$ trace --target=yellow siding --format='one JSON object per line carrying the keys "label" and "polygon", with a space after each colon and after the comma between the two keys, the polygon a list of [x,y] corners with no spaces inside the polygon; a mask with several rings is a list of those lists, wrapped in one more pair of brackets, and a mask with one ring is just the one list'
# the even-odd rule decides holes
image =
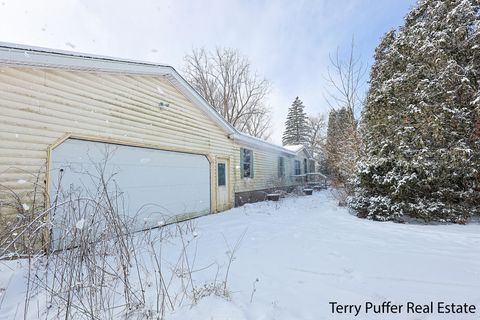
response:
{"label": "yellow siding", "polygon": [[[233,145],[227,134],[195,106],[166,79],[161,77],[100,73],[19,67],[2,66],[0,70],[0,186],[10,189],[24,199],[32,198],[33,186],[40,171],[40,193],[45,187],[48,148],[69,134],[76,136],[135,145],[143,145],[161,149],[208,154],[214,170],[216,157],[231,158]],[[215,171],[212,170],[212,202],[214,202],[214,183]],[[162,110],[157,107],[160,101],[171,105]],[[5,199],[5,188],[0,192]],[[234,176],[232,167],[229,176]]]}
{"label": "yellow siding", "polygon": [[[268,150],[264,150],[257,148],[237,144],[234,151],[235,169],[235,193],[242,192],[267,189],[284,186],[290,186],[295,184],[294,179],[291,177],[294,172],[293,165],[293,161],[296,157]],[[242,178],[240,174],[240,148],[245,148],[253,151],[254,166],[254,178]],[[284,157],[285,177],[282,181],[278,179],[278,159],[280,156]]]}

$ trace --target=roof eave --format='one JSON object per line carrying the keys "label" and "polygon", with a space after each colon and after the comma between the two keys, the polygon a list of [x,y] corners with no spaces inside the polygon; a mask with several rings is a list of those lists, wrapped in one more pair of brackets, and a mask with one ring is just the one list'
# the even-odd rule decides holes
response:
{"label": "roof eave", "polygon": [[282,153],[289,155],[295,156],[297,153],[293,151],[289,150],[277,145],[268,142],[257,138],[252,137],[248,135],[238,132],[236,134],[232,135],[232,138],[236,141],[248,146],[264,149],[266,149],[277,152]]}

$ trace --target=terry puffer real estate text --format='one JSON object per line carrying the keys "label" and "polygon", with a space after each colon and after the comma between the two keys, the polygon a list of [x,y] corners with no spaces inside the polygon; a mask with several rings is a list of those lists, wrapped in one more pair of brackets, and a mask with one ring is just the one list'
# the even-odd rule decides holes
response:
{"label": "terry puffer real estate text", "polygon": [[434,302],[434,301],[424,304],[420,304],[413,302],[407,302],[403,304],[395,304],[390,301],[385,301],[381,303],[367,302],[360,304],[344,304],[334,301],[329,302],[332,314],[348,314],[356,316],[363,314],[442,314],[475,314],[477,310],[475,305],[466,303],[456,303],[440,301]]}

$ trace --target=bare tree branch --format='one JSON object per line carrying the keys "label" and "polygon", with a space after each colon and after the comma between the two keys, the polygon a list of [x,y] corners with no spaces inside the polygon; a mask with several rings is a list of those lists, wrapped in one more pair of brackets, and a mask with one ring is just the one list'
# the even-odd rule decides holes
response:
{"label": "bare tree branch", "polygon": [[328,91],[327,95],[325,98],[328,104],[332,109],[347,108],[354,117],[353,120],[357,120],[360,116],[360,107],[363,103],[360,92],[359,91],[365,82],[365,77],[367,69],[367,66],[362,63],[359,57],[355,57],[355,46],[354,39],[352,36],[352,40],[349,53],[346,60],[341,59],[338,47],[334,55],[329,55],[331,67],[328,68],[326,79],[333,90]]}
{"label": "bare tree branch", "polygon": [[344,61],[340,56],[338,48],[334,55],[330,55],[330,62],[331,66],[328,70],[326,79],[330,85],[330,90],[325,98],[331,109],[328,124],[327,138],[324,147],[327,166],[332,180],[337,187],[343,187],[346,193],[351,192],[349,184],[354,175],[357,162],[361,155],[362,149],[362,142],[358,129],[361,107],[363,103],[360,91],[365,82],[366,66],[364,66],[359,57],[356,57],[354,51],[355,48],[353,36],[348,57]]}
{"label": "bare tree branch", "polygon": [[184,58],[186,66],[184,71],[187,79],[198,92],[230,123],[238,129],[253,136],[267,139],[270,135],[270,111],[265,104],[266,98],[270,91],[270,83],[265,79],[260,77],[256,72],[252,72],[249,61],[234,49],[222,49],[218,48],[213,52],[207,52],[204,48],[195,50]]}

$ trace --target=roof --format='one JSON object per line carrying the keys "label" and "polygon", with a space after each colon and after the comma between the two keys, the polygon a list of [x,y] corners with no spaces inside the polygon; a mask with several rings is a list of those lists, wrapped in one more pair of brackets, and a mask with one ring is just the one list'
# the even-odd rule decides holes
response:
{"label": "roof", "polygon": [[233,139],[244,144],[254,147],[265,148],[269,149],[273,151],[280,152],[291,155],[295,155],[298,153],[297,152],[287,149],[282,146],[272,143],[271,143],[260,138],[255,137],[248,135],[248,134],[237,131],[237,133],[232,136]]}
{"label": "roof", "polygon": [[287,145],[283,146],[284,148],[292,151],[297,152],[302,151],[300,150],[304,148],[304,146],[302,145]]}
{"label": "roof", "polygon": [[250,146],[269,149],[275,151],[293,155],[297,155],[298,151],[292,150],[240,132],[224,119],[172,66],[167,65],[105,56],[74,52],[38,47],[16,44],[0,42],[0,64],[17,65],[59,69],[131,74],[161,76],[166,78],[179,90],[204,112],[210,119],[216,123],[227,133],[228,137],[242,143]]}
{"label": "roof", "polygon": [[286,145],[282,147],[284,148],[291,151],[296,153],[297,154],[303,150],[308,156],[310,158],[312,158],[312,155],[310,151],[303,145]]}

